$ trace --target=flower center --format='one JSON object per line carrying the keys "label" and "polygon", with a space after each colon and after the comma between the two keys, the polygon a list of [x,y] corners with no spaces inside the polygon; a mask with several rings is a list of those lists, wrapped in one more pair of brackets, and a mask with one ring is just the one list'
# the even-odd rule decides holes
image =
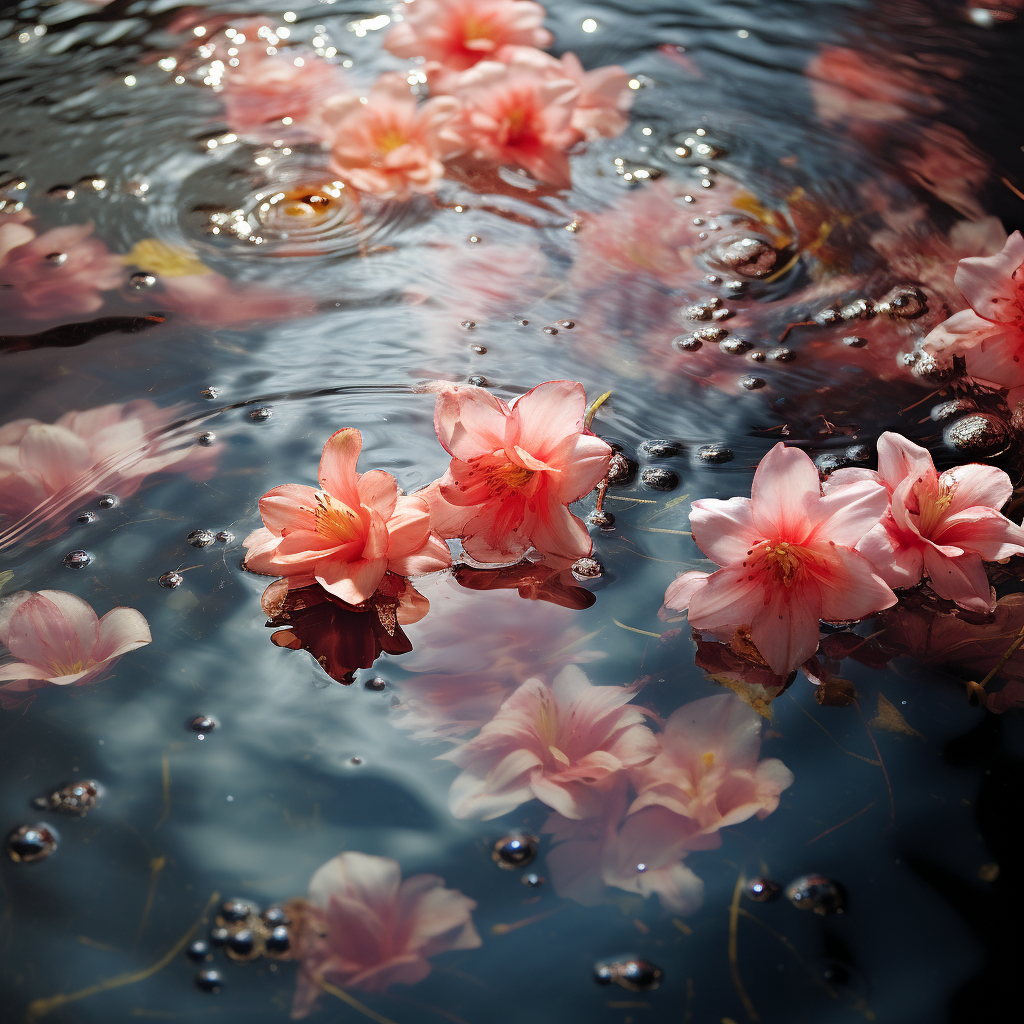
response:
{"label": "flower center", "polygon": [[914,492],[918,500],[919,527],[923,535],[928,535],[936,528],[951,502],[957,487],[956,479],[944,473],[939,479],[939,485],[936,491],[927,490],[919,484],[915,485]]}
{"label": "flower center", "polygon": [[379,150],[384,153],[390,153],[397,149],[407,142],[405,135],[396,128],[392,127],[381,132],[376,139]]}
{"label": "flower center", "polygon": [[312,511],[316,521],[316,532],[326,539],[333,539],[340,543],[356,540],[362,535],[362,522],[357,512],[325,492],[319,491],[315,494],[316,506]]}
{"label": "flower center", "polygon": [[487,21],[471,16],[465,19],[463,26],[463,41],[465,46],[479,40],[492,40],[495,33],[495,27]]}
{"label": "flower center", "polygon": [[492,494],[496,495],[503,494],[509,491],[515,492],[524,490],[536,472],[509,462],[486,469],[487,485]]}
{"label": "flower center", "polygon": [[775,583],[789,588],[803,574],[803,553],[801,549],[787,542],[774,543],[767,540],[764,544],[763,554],[765,570],[773,575]]}

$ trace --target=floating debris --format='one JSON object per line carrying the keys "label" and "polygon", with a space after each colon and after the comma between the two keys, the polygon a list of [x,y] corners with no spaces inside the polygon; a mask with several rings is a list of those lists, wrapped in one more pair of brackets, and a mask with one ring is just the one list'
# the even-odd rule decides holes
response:
{"label": "floating debris", "polygon": [[201,734],[205,734],[215,729],[219,724],[214,718],[204,715],[197,715],[186,722],[187,727],[193,731]]}
{"label": "floating debris", "polygon": [[594,980],[599,984],[607,985],[613,982],[630,991],[649,991],[657,987],[661,981],[663,973],[659,967],[641,958],[631,956],[613,960],[599,961],[594,965]]}
{"label": "floating debris", "polygon": [[158,577],[158,583],[163,587],[167,589],[175,589],[181,585],[184,581],[183,576],[179,573],[175,571],[170,571]]}
{"label": "floating debris", "polygon": [[579,581],[596,579],[602,576],[604,571],[603,567],[597,559],[590,557],[584,557],[577,560],[572,564],[571,569],[572,575]]}
{"label": "floating debris", "polygon": [[720,464],[727,463],[733,460],[734,456],[733,450],[723,445],[715,444],[701,446],[697,451],[697,456],[700,461],[711,464]]}
{"label": "floating debris", "polygon": [[63,560],[63,565],[68,568],[75,569],[81,569],[87,567],[93,560],[92,556],[84,550],[76,549],[66,554]]}
{"label": "floating debris", "polygon": [[269,407],[257,407],[250,411],[249,418],[254,422],[266,422],[273,414],[273,410]]}
{"label": "floating debris", "polygon": [[215,542],[215,536],[212,531],[205,529],[197,529],[189,534],[186,539],[189,545],[196,548],[204,548],[211,545]]}
{"label": "floating debris", "polygon": [[492,850],[492,859],[503,869],[511,870],[529,865],[538,855],[538,841],[536,837],[524,834],[513,834],[498,840]]}
{"label": "floating debris", "polygon": [[662,491],[671,491],[678,487],[680,481],[678,474],[671,470],[659,467],[646,467],[641,473],[641,481],[643,485],[653,490]]}
{"label": "floating debris", "polygon": [[8,835],[6,841],[6,848],[9,858],[16,863],[34,863],[47,859],[56,851],[59,837],[55,830],[44,824],[20,826]]}
{"label": "floating debris", "polygon": [[103,793],[103,787],[96,780],[82,780],[84,781],[70,783],[54,791],[47,796],[34,798],[33,804],[36,808],[60,812],[77,817],[82,817],[97,804]]}
{"label": "floating debris", "polygon": [[665,459],[674,457],[682,454],[684,449],[680,443],[670,440],[653,439],[643,441],[638,448],[638,454],[649,459]]}
{"label": "floating debris", "polygon": [[204,398],[210,400],[217,399],[220,395],[220,389],[213,386],[209,386],[201,390],[200,395]]}

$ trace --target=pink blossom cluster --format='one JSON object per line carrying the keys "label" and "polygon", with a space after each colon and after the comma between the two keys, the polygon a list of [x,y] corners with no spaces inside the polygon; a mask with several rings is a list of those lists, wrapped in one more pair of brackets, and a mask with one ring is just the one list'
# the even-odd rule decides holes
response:
{"label": "pink blossom cluster", "polygon": [[420,60],[431,97],[421,102],[406,74],[384,73],[365,94],[341,82],[332,66],[313,54],[285,52],[270,23],[258,21],[230,29],[231,56],[219,86],[232,130],[246,133],[268,122],[303,130],[323,140],[333,172],[361,193],[400,199],[433,191],[456,160],[468,171],[509,166],[520,168],[537,181],[561,189],[570,186],[569,153],[581,143],[623,132],[632,95],[624,69],[613,66],[586,71],[572,52],[557,59],[543,51],[553,38],[543,27],[545,8],[529,0],[411,0],[383,43],[394,56]]}

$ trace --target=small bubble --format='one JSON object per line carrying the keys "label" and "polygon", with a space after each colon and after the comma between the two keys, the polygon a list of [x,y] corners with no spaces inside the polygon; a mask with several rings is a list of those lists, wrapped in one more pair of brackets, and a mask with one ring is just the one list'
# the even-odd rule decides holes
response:
{"label": "small bubble", "polygon": [[66,264],[68,258],[67,253],[55,252],[44,255],[44,262],[48,265],[54,267],[60,267]]}
{"label": "small bubble", "polygon": [[703,342],[712,343],[720,342],[728,336],[728,329],[718,326],[708,326],[696,329],[693,333],[693,337]]}
{"label": "small bubble", "polygon": [[846,460],[842,455],[834,453],[825,453],[815,458],[814,462],[821,480],[825,479],[838,469],[843,468],[846,464]]}
{"label": "small bubble", "polygon": [[671,470],[659,467],[646,467],[641,474],[641,483],[652,490],[665,491],[674,490],[679,484],[679,476]]}
{"label": "small bubble", "polygon": [[259,952],[253,931],[247,928],[243,928],[232,935],[226,945],[226,952],[231,959],[242,960],[249,960],[259,956]]}
{"label": "small bubble", "polygon": [[930,417],[932,421],[940,423],[960,415],[977,410],[977,405],[971,399],[963,398],[956,398],[933,406],[930,412]]}
{"label": "small bubble", "polygon": [[745,376],[740,378],[738,382],[740,386],[747,390],[757,390],[765,387],[767,382],[763,379],[755,376]]}
{"label": "small bubble", "polygon": [[748,290],[748,284],[746,281],[732,280],[724,284],[724,290],[734,297],[743,295]]}
{"label": "small bubble", "polygon": [[76,521],[81,524],[88,524],[94,522],[97,517],[95,513],[90,511],[85,511],[76,516]]}
{"label": "small bubble", "polygon": [[138,272],[130,275],[128,279],[128,285],[132,290],[140,292],[153,288],[157,284],[157,280],[156,276],[150,273],[142,272]]}
{"label": "small bubble", "polygon": [[613,528],[615,523],[615,516],[610,512],[602,509],[592,511],[587,518],[590,525],[596,526],[602,529],[609,530]]}
{"label": "small bubble", "polygon": [[638,448],[638,454],[649,459],[665,459],[674,457],[682,454],[683,448],[681,444],[675,441],[659,439],[650,439],[642,442]]}
{"label": "small bubble", "polygon": [[100,497],[97,502],[100,508],[105,509],[111,509],[115,507],[119,504],[119,500],[116,495],[108,494]]}
{"label": "small bubble", "polygon": [[520,883],[529,888],[536,888],[544,884],[545,878],[533,872],[522,875],[520,878]]}
{"label": "small bubble", "polygon": [[206,388],[202,389],[200,393],[201,397],[210,400],[218,398],[221,393],[220,389],[214,386],[207,386]]}
{"label": "small bubble", "polygon": [[591,557],[584,557],[576,560],[571,567],[572,574],[578,581],[590,580],[598,578],[602,576],[604,571],[603,567],[599,561]]}
{"label": "small bubble", "polygon": [[470,346],[471,351],[479,355],[483,355],[487,353],[487,349],[484,345],[474,344]]}
{"label": "small bubble", "polygon": [[743,894],[749,899],[755,902],[770,902],[778,899],[782,890],[779,884],[767,878],[759,877],[748,880],[743,889]]}
{"label": "small bubble", "polygon": [[487,387],[490,383],[486,377],[481,375],[472,375],[466,378],[468,383],[474,386],[483,387]]}
{"label": "small bubble", "polygon": [[464,320],[460,322],[460,327],[465,330],[473,330],[477,328],[477,322],[470,320]]}
{"label": "small bubble", "polygon": [[366,689],[376,691],[382,691],[386,689],[387,685],[387,680],[379,675],[365,681],[364,686]]}
{"label": "small bubble", "polygon": [[517,319],[516,324],[520,327],[524,327],[529,325],[530,321],[526,319]]}
{"label": "small bubble", "polygon": [[211,969],[198,972],[194,979],[196,987],[205,992],[216,993],[220,992],[222,987],[222,977],[219,971]]}
{"label": "small bubble", "polygon": [[348,763],[354,766],[359,766],[363,764],[363,758],[359,756],[355,755],[350,757]]}
{"label": "small bubble", "polygon": [[233,543],[235,539],[235,535],[230,531],[226,530],[222,530],[217,532],[215,536],[216,541],[220,543],[227,544]]}
{"label": "small bubble", "polygon": [[771,360],[779,362],[791,362],[796,358],[796,354],[793,350],[782,347],[774,348],[768,351],[767,356]]}
{"label": "small bubble", "polygon": [[209,933],[209,940],[211,945],[219,947],[224,946],[230,937],[231,933],[228,928],[221,926],[212,927]]}
{"label": "small bubble", "polygon": [[868,344],[868,340],[862,337],[852,336],[847,336],[842,338],[842,343],[846,346],[852,348],[860,348],[864,347]]}
{"label": "small bubble", "polygon": [[258,407],[251,410],[248,417],[254,422],[266,422],[273,414],[273,410],[269,407]]}
{"label": "small bubble", "polygon": [[55,830],[44,824],[21,826],[10,833],[6,840],[6,848],[8,856],[14,863],[32,863],[44,860],[53,854],[57,848],[59,837]]}
{"label": "small bubble", "polygon": [[767,357],[765,352],[761,350],[752,350],[747,354],[747,358],[751,361],[757,363],[764,363]]}
{"label": "small bubble", "polygon": [[474,234],[474,235],[469,236],[468,241],[475,244],[480,242],[481,240],[480,236]]}
{"label": "small bubble", "polygon": [[207,447],[213,445],[216,439],[216,435],[212,431],[207,431],[197,435],[197,443],[202,446]]}
{"label": "small bubble", "polygon": [[503,869],[511,870],[528,865],[536,858],[538,851],[538,839],[532,835],[514,834],[499,839],[494,845],[492,851],[492,859]]}
{"label": "small bubble", "polygon": [[267,927],[272,928],[289,925],[291,921],[286,911],[280,907],[269,907],[261,916],[263,922]]}
{"label": "small bubble", "polygon": [[189,534],[186,539],[189,545],[196,548],[203,548],[212,545],[215,541],[215,535],[210,530],[204,529],[197,529]]}
{"label": "small bubble", "polygon": [[615,452],[612,456],[609,465],[607,480],[610,485],[618,485],[627,484],[634,476],[637,466],[621,452]]}
{"label": "small bubble", "polygon": [[91,175],[86,175],[74,184],[77,190],[84,191],[102,192],[107,186],[107,181],[99,176]]}
{"label": "small bubble", "polygon": [[96,806],[104,791],[102,786],[96,780],[83,780],[79,782],[70,783],[44,797],[34,798],[33,805],[38,808],[62,813],[77,817],[84,817],[89,810]]}
{"label": "small bubble", "polygon": [[844,456],[846,460],[853,462],[868,462],[872,457],[872,450],[869,445],[861,444],[849,446],[845,451]]}
{"label": "small bubble", "polygon": [[180,586],[183,582],[183,576],[179,573],[175,571],[170,571],[158,577],[158,583],[163,587],[169,589],[174,589]]}
{"label": "small bubble", "polygon": [[724,464],[732,461],[734,457],[733,451],[724,445],[712,444],[701,446],[697,451],[697,456],[700,461],[710,464]]}
{"label": "small bubble", "polygon": [[655,989],[661,981],[663,972],[655,965],[636,956],[612,961],[601,961],[594,965],[594,980],[601,985],[613,982],[630,991],[645,991]]}
{"label": "small bubble", "polygon": [[845,903],[845,895],[841,887],[834,881],[822,875],[812,874],[798,877],[786,887],[785,893],[792,905],[800,909],[809,909],[822,916],[832,913],[839,913],[843,911]]}
{"label": "small bubble", "polygon": [[542,327],[542,332],[548,335],[554,336],[558,334],[559,332],[557,327],[551,325]]}
{"label": "small bubble", "polygon": [[236,898],[231,898],[224,901],[218,909],[218,917],[228,924],[235,924],[246,921],[251,916],[259,914],[259,907],[247,900]]}
{"label": "small bubble", "polygon": [[93,560],[91,555],[87,552],[81,549],[77,549],[71,551],[65,555],[63,562],[64,566],[73,569],[81,569],[87,567]]}
{"label": "small bubble", "polygon": [[699,350],[703,347],[703,342],[699,339],[692,335],[680,335],[675,338],[672,343],[674,348],[679,351],[686,352],[691,352]]}
{"label": "small bubble", "polygon": [[198,715],[193,717],[186,722],[186,726],[193,731],[199,733],[204,734],[210,732],[216,728],[218,724],[216,720],[211,717],[203,715]]}
{"label": "small bubble", "polygon": [[575,321],[569,320],[560,320],[556,322],[558,326],[564,329],[569,330],[574,329],[576,325]]}
{"label": "small bubble", "polygon": [[46,194],[47,197],[54,200],[70,200],[74,198],[76,194],[74,189],[70,186],[58,185],[48,190]]}
{"label": "small bubble", "polygon": [[204,962],[210,959],[210,946],[206,941],[200,940],[196,940],[189,945],[186,949],[186,956],[191,960],[195,962]]}
{"label": "small bubble", "polygon": [[270,934],[265,938],[264,943],[266,951],[272,955],[281,955],[289,952],[291,945],[289,929],[281,924],[271,930]]}
{"label": "small bubble", "polygon": [[726,338],[719,345],[720,351],[728,355],[742,355],[747,353],[751,347],[749,343],[741,338]]}

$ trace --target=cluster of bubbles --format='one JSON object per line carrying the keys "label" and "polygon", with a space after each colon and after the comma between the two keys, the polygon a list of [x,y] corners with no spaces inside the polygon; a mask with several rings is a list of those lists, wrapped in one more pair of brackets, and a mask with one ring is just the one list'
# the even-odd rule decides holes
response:
{"label": "cluster of bubbles", "polygon": [[[17,826],[7,834],[5,848],[8,858],[15,863],[35,863],[48,859],[57,849],[60,837],[56,829],[45,823]],[[84,780],[66,784],[45,795],[34,798],[32,804],[34,808],[63,814],[75,818],[81,818],[98,803],[104,792],[100,783],[94,780]]]}
{"label": "cluster of bubbles", "polygon": [[744,895],[752,901],[760,903],[774,902],[784,893],[789,902],[798,909],[809,910],[821,916],[843,912],[846,904],[846,895],[842,885],[821,874],[812,873],[795,878],[784,889],[776,882],[763,876],[747,880],[743,888]]}

